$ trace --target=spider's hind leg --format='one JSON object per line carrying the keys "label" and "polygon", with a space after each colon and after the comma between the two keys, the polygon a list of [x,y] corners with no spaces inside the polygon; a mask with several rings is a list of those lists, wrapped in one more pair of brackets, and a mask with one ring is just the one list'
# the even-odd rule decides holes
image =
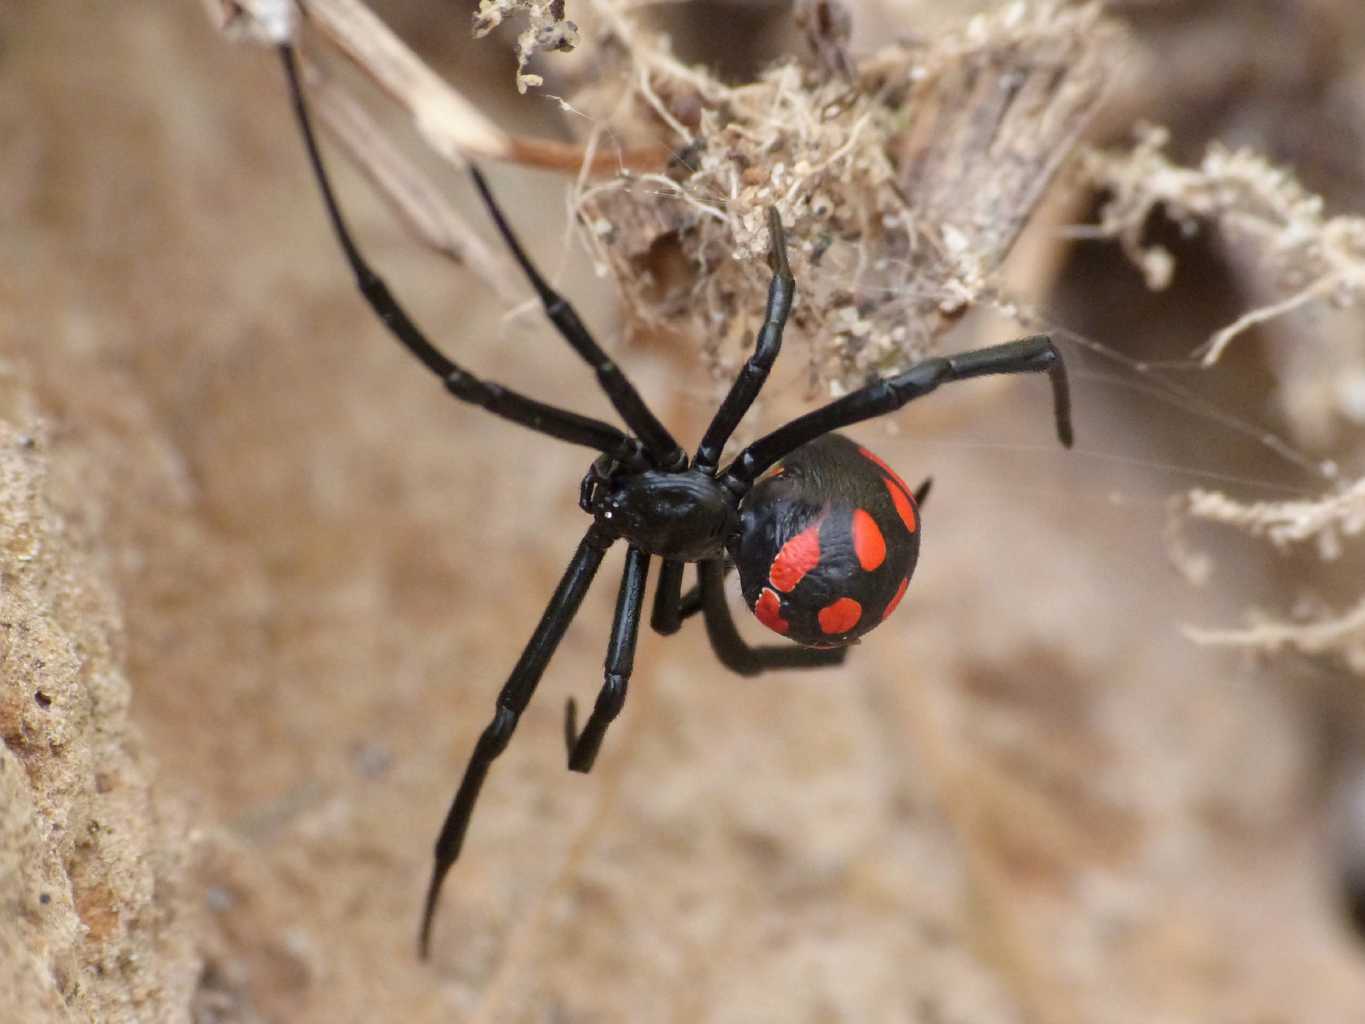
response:
{"label": "spider's hind leg", "polygon": [[[682,577],[685,563],[665,561],[656,589],[655,600],[650,626],[661,635],[672,635],[680,629],[683,622],[703,610],[702,587],[698,583],[684,593],[682,590]],[[724,562],[724,575],[728,576],[735,565],[727,558]]]}
{"label": "spider's hind leg", "polygon": [[[703,611],[703,589],[700,582],[681,595],[678,604],[678,611],[680,620],[685,620]],[[723,569],[723,578],[727,578],[736,566],[728,557],[724,560]]]}
{"label": "spider's hind leg", "polygon": [[846,659],[847,647],[820,649],[793,645],[749,646],[740,635],[725,598],[724,584],[725,568],[721,560],[699,562],[701,601],[708,637],[717,656],[724,665],[740,675],[751,676],[770,670],[788,668],[813,668],[839,665]]}

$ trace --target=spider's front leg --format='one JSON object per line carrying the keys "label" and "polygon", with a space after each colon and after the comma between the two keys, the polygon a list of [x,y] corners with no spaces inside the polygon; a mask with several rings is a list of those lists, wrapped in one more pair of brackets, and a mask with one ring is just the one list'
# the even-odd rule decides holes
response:
{"label": "spider's front leg", "polygon": [[898,410],[906,404],[933,391],[945,383],[992,375],[1032,373],[1047,373],[1052,386],[1055,425],[1058,438],[1065,447],[1071,447],[1073,436],[1068,378],[1062,357],[1048,336],[1040,335],[944,357],[929,358],[894,376],[872,383],[788,423],[745,448],[722,474],[722,481],[735,494],[745,494],[766,470],[797,449],[830,432]]}
{"label": "spider's front leg", "polygon": [[780,352],[783,332],[795,298],[795,282],[788,263],[784,229],[776,208],[769,207],[768,214],[770,241],[770,262],[773,274],[770,284],[763,325],[757,335],[754,352],[743,366],[704,435],[694,460],[695,467],[708,474],[714,474],[726,443],[762,389]]}
{"label": "spider's front leg", "polygon": [[[402,307],[383,280],[363,256],[346,223],[320,151],[307,108],[292,46],[278,47],[307,156],[322,196],[324,207],[345,258],[354,273],[359,290],[378,318],[408,352],[439,378],[452,396],[543,434],[593,449],[625,463],[641,467],[648,464],[639,441],[604,422],[534,400],[494,381],[481,379],[463,368],[434,345]],[[624,401],[635,395],[627,380],[610,364],[615,396]],[[485,192],[481,178],[476,178]]]}
{"label": "spider's front leg", "polygon": [[494,717],[481,735],[447,815],[435,847],[435,862],[425,904],[419,940],[420,955],[425,959],[429,952],[431,929],[442,883],[459,855],[478,796],[491,764],[504,751],[554,652],[573,619],[614,537],[594,523],[579,545],[541,619],[497,699]]}

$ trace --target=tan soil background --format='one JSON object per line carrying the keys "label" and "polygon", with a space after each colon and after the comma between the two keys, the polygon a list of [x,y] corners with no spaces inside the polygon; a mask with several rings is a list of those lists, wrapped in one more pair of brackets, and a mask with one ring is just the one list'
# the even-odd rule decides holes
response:
{"label": "tan soil background", "polygon": [[[1341,912],[1327,813],[1334,771],[1323,719],[1343,688],[1335,665],[1251,661],[1192,647],[1178,625],[1235,623],[1248,604],[1285,586],[1286,567],[1224,556],[1210,588],[1191,590],[1167,562],[1162,506],[1192,445],[1163,405],[1077,379],[1079,455],[1051,450],[1045,386],[1030,380],[974,398],[969,385],[897,417],[901,432],[857,431],[910,479],[935,475],[921,567],[902,611],[836,671],[738,680],[716,666],[697,622],[669,641],[643,633],[629,703],[589,778],[563,771],[562,700],[595,694],[613,601],[614,553],[490,782],[441,906],[431,964],[416,960],[414,940],[433,836],[493,699],[585,525],[574,499],[587,458],[454,404],[385,338],[352,289],[305,169],[274,56],[217,37],[197,3],[132,4],[4,3],[0,19],[0,808],[0,1019],[19,1021],[549,1021],[1284,1022],[1365,1020],[1365,963]],[[357,176],[339,174],[364,244],[424,323],[470,367],[589,413],[609,414],[588,375],[533,314],[510,317],[464,275],[414,246]],[[1143,309],[1182,352],[1238,308],[1221,280],[1152,301],[1118,260],[1099,254],[1081,277],[1092,305],[1057,299],[1092,334],[1117,316],[1132,344]],[[495,178],[534,249],[606,340],[616,339],[612,294],[563,243],[563,183],[556,178],[498,168]],[[375,6],[441,67],[510,91],[511,62],[495,42],[467,44],[464,11],[415,1]],[[714,401],[713,385],[685,354],[641,345],[617,351],[680,436],[696,438]],[[800,369],[779,366],[766,418],[800,406]],[[1232,444],[1214,463],[1272,479],[1281,469]],[[1146,94],[1156,118],[1219,121],[1157,92]],[[553,123],[547,102],[501,99],[529,129]],[[1252,355],[1241,370],[1247,410],[1263,412]],[[1137,18],[1158,43],[1173,21]],[[465,182],[450,174],[449,189],[473,213]]]}

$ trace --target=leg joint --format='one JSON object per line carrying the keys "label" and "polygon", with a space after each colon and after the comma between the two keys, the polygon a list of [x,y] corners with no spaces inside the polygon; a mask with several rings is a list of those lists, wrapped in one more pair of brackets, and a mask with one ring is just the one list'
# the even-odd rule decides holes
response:
{"label": "leg joint", "polygon": [[627,691],[628,678],[625,674],[610,672],[605,676],[605,681],[594,706],[594,717],[601,717],[608,721],[614,720],[618,716],[624,705]]}
{"label": "leg joint", "polygon": [[499,706],[491,723],[484,731],[477,744],[476,755],[486,760],[492,760],[504,751],[510,740],[518,722],[519,715],[509,708]]}
{"label": "leg joint", "polygon": [[501,390],[498,386],[489,384],[462,369],[456,368],[445,375],[443,382],[446,389],[455,396],[464,401],[483,406],[487,406],[494,398],[497,392]]}

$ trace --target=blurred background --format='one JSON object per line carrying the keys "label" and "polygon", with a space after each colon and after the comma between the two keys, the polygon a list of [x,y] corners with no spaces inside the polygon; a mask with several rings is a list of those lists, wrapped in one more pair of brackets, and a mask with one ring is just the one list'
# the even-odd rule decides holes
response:
{"label": "blurred background", "polygon": [[[4,524],[4,786],[5,981],[22,1020],[501,1021],[1333,1022],[1365,1019],[1365,966],[1350,882],[1365,860],[1360,804],[1359,631],[1267,650],[1198,646],[1182,628],[1234,629],[1262,619],[1327,622],[1359,600],[1360,558],[1347,523],[1337,559],[1178,519],[1172,500],[1201,485],[1246,502],[1323,496],[1322,459],[1360,477],[1360,415],[1347,398],[1362,361],[1359,315],[1311,308],[1240,337],[1213,371],[1144,374],[1132,362],[1182,361],[1214,331],[1280,294],[1236,239],[1152,215],[1142,235],[1175,255],[1171,286],[1155,293],[1114,241],[1066,241],[1065,224],[1093,222],[1104,200],[1064,169],[1052,212],[1034,219],[1005,274],[1057,324],[1074,373],[1077,451],[1054,446],[1045,382],[955,388],[854,433],[912,482],[933,475],[920,568],[900,612],[835,670],[737,679],[716,664],[697,621],[668,641],[643,631],[629,701],[590,777],[564,772],[562,702],[596,694],[622,552],[613,551],[485,790],[463,856],[447,883],[429,964],[414,946],[432,842],[473,744],[585,525],[575,497],[588,457],[455,403],[386,337],[357,294],[321,212],[272,52],[224,39],[199,3],[9,3],[0,7],[0,496]],[[1110,3],[1127,48],[1085,142],[1129,147],[1138,121],[1166,126],[1172,161],[1196,164],[1211,141],[1254,148],[1343,215],[1365,210],[1365,13],[1351,0],[1180,2]],[[589,375],[537,314],[418,245],[362,177],[334,156],[337,183],[361,243],[422,325],[468,368],[578,411],[611,418]],[[488,171],[529,247],[685,444],[698,438],[720,393],[693,340],[626,332],[614,284],[593,274],[566,222],[566,176],[494,165]],[[374,12],[497,122],[526,135],[570,140],[581,127],[547,96],[513,89],[515,23],[475,43],[464,4],[373,0]],[[632,16],[671,33],[678,56],[741,82],[797,45],[785,3],[648,4]],[[852,50],[960,29],[975,4],[878,0],[853,6]],[[788,346],[753,432],[816,402],[799,346]],[[410,148],[490,241],[465,177]],[[948,342],[965,348],[1028,333],[997,318],[971,317]],[[555,54],[534,65],[557,94]]]}

